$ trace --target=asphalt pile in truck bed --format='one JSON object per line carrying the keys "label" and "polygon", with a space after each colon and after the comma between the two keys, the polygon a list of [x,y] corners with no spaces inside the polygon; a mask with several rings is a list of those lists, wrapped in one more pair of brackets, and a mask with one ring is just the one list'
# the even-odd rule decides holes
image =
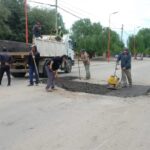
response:
{"label": "asphalt pile in truck bed", "polygon": [[22,42],[11,41],[5,40],[0,40],[0,52],[2,52],[4,46],[9,52],[25,52],[29,51],[29,50],[31,46],[30,42],[28,45],[28,48],[26,48],[26,43]]}
{"label": "asphalt pile in truck bed", "polygon": [[[61,77],[56,80],[56,84],[57,86],[67,90],[69,91],[76,92],[80,92],[92,94],[104,95],[111,96],[124,97],[135,97],[143,95],[147,95],[148,94],[150,90],[150,86],[137,85],[133,85],[133,87],[121,88],[117,90],[112,90],[107,88],[107,85],[99,84],[89,83],[85,81],[76,80],[74,80],[78,78],[76,77],[69,76],[65,77]],[[48,80],[44,79],[43,82],[46,83],[46,81]]]}

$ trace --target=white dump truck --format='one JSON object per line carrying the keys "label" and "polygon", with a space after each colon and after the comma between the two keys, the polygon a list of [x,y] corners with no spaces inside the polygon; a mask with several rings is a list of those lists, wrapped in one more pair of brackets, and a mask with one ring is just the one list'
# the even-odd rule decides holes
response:
{"label": "white dump truck", "polygon": [[49,58],[53,58],[54,57],[66,55],[68,59],[67,60],[66,64],[63,65],[62,64],[60,69],[65,71],[66,73],[70,73],[72,68],[72,65],[74,65],[74,54],[72,41],[69,36],[70,35],[64,35],[62,39],[58,41],[55,36],[51,36],[43,35],[42,38],[39,38],[35,39],[34,43],[37,47],[38,51],[40,54],[39,71],[40,76],[45,76],[45,67],[44,67],[46,62]]}
{"label": "white dump truck", "polygon": [[[74,63],[74,54],[72,41],[69,36],[70,35],[65,35],[62,39],[58,41],[55,36],[46,36],[46,35],[41,38],[35,39],[35,44],[37,47],[37,49],[40,53],[39,71],[39,75],[42,77],[44,77],[46,75],[45,68],[46,61],[51,58],[59,56],[66,55],[68,59],[67,60],[66,64],[63,65],[62,64],[60,69],[67,73],[70,73],[72,68],[72,66]],[[27,62],[29,51],[29,49],[26,49],[26,44],[24,43],[12,41],[8,41],[2,40],[0,42],[1,47],[0,48],[0,52],[2,48],[3,47],[4,47],[8,49],[8,54],[12,56],[13,60],[13,63],[11,67],[11,72],[12,76],[17,77],[24,77],[25,75],[28,71],[28,66]],[[31,44],[28,45],[31,46]]]}

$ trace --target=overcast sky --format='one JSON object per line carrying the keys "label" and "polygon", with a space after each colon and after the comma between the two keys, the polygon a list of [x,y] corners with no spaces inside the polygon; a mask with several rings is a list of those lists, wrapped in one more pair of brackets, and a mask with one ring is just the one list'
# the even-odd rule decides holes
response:
{"label": "overcast sky", "polygon": [[[114,12],[118,11],[118,13],[116,14],[111,15],[110,19],[111,21],[111,25],[110,23],[111,28],[119,33],[120,32],[122,31],[120,29],[123,23],[124,27],[124,38],[126,38],[129,34],[133,34],[135,30],[136,33],[140,28],[148,27],[149,29],[150,21],[150,0],[58,0],[58,6],[62,7],[62,8],[71,12],[77,16],[81,18],[90,18],[92,22],[99,22],[105,27],[109,26],[109,15]],[[62,14],[64,22],[67,29],[69,29],[71,26],[78,18],[71,15],[65,12],[60,9],[57,10]],[[34,1],[51,4],[55,4],[55,0],[34,0]],[[33,3],[29,3],[30,0],[28,0],[28,3],[33,5]]]}

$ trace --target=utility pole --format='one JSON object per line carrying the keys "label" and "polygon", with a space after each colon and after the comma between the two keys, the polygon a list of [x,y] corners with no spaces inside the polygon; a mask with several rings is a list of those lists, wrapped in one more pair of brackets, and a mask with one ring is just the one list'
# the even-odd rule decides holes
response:
{"label": "utility pole", "polygon": [[140,28],[142,26],[137,26],[135,27],[134,25],[134,39],[133,39],[134,41],[133,45],[134,43],[134,59],[137,59],[137,55],[136,52],[137,54],[136,49],[136,34],[135,36],[136,32],[136,29]]}
{"label": "utility pole", "polygon": [[107,59],[109,63],[110,60],[110,29],[111,31],[110,26],[110,19],[111,13],[109,16],[109,21],[108,34],[108,45],[107,50],[108,48],[107,53]]}
{"label": "utility pole", "polygon": [[56,35],[58,35],[58,24],[57,19],[58,21],[57,17],[57,13],[58,5],[58,1],[56,0],[56,5],[55,3],[56,8],[55,13],[55,25]]}
{"label": "utility pole", "polygon": [[102,28],[102,52],[104,48],[103,44],[104,46],[103,41],[103,37],[104,35],[103,34],[104,28]]}
{"label": "utility pole", "polygon": [[109,15],[109,21],[108,34],[108,39],[107,52],[107,59],[109,63],[110,61],[110,34],[111,30],[110,26],[111,20],[111,15],[117,14],[119,12],[117,11],[118,12],[114,12],[110,14]]}
{"label": "utility pole", "polygon": [[25,25],[26,39],[26,48],[28,48],[28,20],[27,7],[27,0],[24,1],[24,6],[25,20]]}
{"label": "utility pole", "polygon": [[121,32],[121,42],[123,42],[123,27],[124,27],[122,23]]}

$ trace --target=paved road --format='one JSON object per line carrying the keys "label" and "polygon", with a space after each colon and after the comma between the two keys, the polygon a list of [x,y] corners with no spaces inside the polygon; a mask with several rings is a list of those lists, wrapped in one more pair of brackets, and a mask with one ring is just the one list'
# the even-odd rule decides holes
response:
{"label": "paved road", "polygon": [[[124,98],[113,96],[93,95],[82,93],[75,93],[66,91],[62,89],[58,89],[57,91],[50,93],[46,93],[44,89],[46,85],[40,84],[39,86],[27,87],[28,81],[25,79],[14,79],[11,87],[7,87],[4,85],[0,87],[0,150],[78,150],[148,150],[150,146],[150,96],[148,95],[128,98]],[[150,80],[149,76],[150,68],[150,60],[145,60],[143,61],[137,61],[133,62],[133,70],[134,84],[144,86],[150,86]],[[95,62],[91,64],[92,78],[90,82],[106,83],[107,78],[114,70],[115,63]],[[77,66],[75,66],[71,75],[74,76],[78,75]],[[84,68],[81,68],[81,76],[84,76]],[[120,69],[118,73],[119,76]],[[5,78],[4,83],[5,85]]]}

